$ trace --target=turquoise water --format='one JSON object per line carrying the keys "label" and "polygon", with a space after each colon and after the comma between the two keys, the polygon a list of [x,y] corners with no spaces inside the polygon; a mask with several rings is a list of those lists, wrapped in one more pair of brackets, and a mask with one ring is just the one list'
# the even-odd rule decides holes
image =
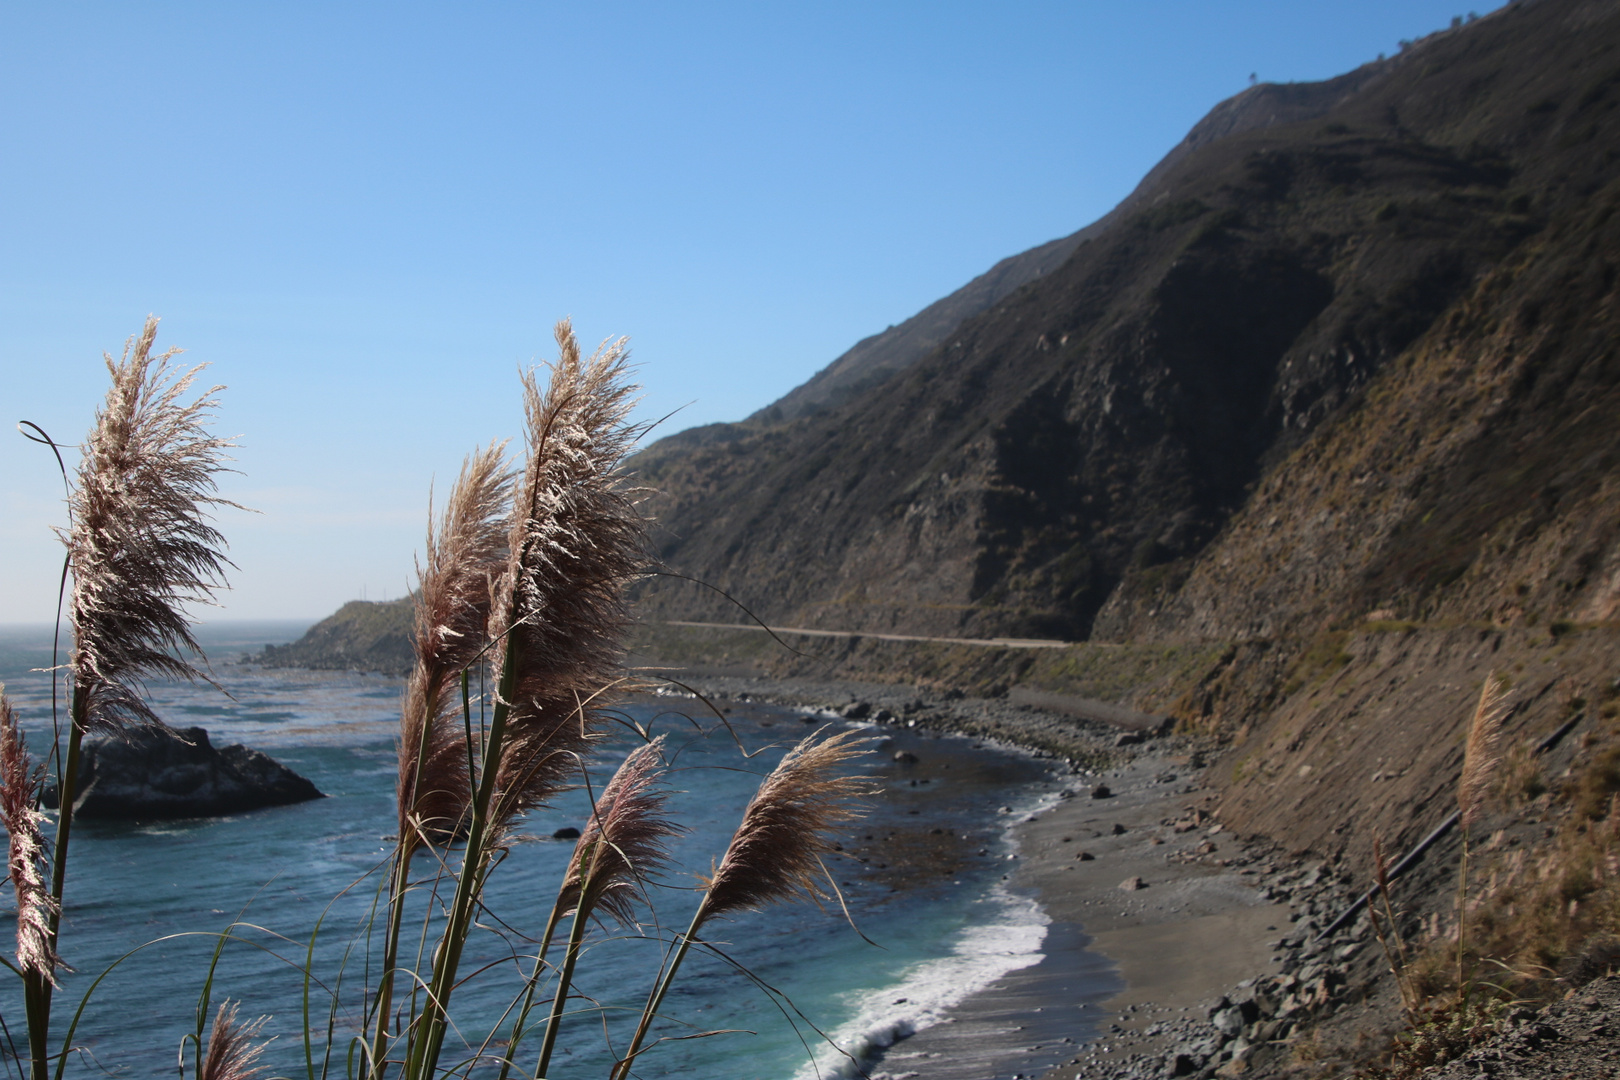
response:
{"label": "turquoise water", "polygon": [[[235,660],[244,652],[298,636],[302,624],[225,624],[204,629],[215,676],[230,696],[208,687],[153,683],[150,698],[170,725],[207,727],[215,744],[244,741],[312,779],[329,798],[300,805],[220,818],[136,825],[82,824],[71,853],[61,952],[78,973],[66,977],[56,1012],[57,1039],[90,982],[126,954],[94,992],[74,1041],[83,1048],[68,1074],[172,1075],[218,935],[240,918],[216,975],[214,994],[242,1001],[242,1017],[267,1015],[274,1075],[344,1076],[365,987],[375,982],[363,935],[393,831],[394,735],[401,680],[361,674],[263,670]],[[937,1021],[963,996],[1039,959],[1047,921],[1031,900],[1005,891],[1005,807],[1031,808],[1052,790],[1040,762],[957,740],[884,730],[871,769],[883,790],[833,869],[844,888],[857,935],[839,911],[800,903],[712,925],[707,932],[724,955],[693,953],[664,1009],[679,1020],[658,1030],[671,1038],[643,1057],[640,1076],[788,1077],[852,1073],[852,1064],[818,1030],[854,1055]],[[789,745],[829,718],[752,705],[734,705],[729,732],[687,698],[631,704],[633,719],[672,735],[672,814],[687,827],[641,928],[597,930],[577,976],[578,1008],[563,1027],[552,1076],[604,1076],[610,1060],[604,1040],[623,1043],[671,931],[684,927],[695,902],[692,878],[720,854],[753,788]],[[527,938],[542,927],[572,845],[548,839],[555,828],[583,824],[586,797],[576,791],[530,819],[527,830],[541,839],[515,845],[492,878],[484,916],[465,953],[444,1062],[473,1058],[486,1039],[505,1037],[499,1018],[516,993]],[[0,629],[0,671],[37,756],[49,745],[50,679],[30,670],[50,664],[49,629]],[[318,920],[308,1050],[302,1008],[304,954]],[[624,736],[608,741],[595,772],[600,784],[635,742]],[[9,1037],[23,1040],[19,993],[0,998]],[[903,750],[923,759],[915,768],[892,761]],[[531,1069],[537,1038],[519,1056]]]}

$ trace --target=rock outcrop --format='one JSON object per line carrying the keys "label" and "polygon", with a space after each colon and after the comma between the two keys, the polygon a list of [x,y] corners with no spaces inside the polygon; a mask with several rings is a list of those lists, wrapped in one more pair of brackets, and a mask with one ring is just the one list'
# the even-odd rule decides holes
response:
{"label": "rock outcrop", "polygon": [[[151,728],[116,737],[95,738],[85,743],[79,775],[79,817],[112,820],[166,819],[220,815],[290,804],[325,797],[312,783],[261,752],[236,743],[215,749],[205,729],[193,727],[182,729]],[[54,784],[47,788],[42,799],[48,808],[56,808],[58,797]]]}

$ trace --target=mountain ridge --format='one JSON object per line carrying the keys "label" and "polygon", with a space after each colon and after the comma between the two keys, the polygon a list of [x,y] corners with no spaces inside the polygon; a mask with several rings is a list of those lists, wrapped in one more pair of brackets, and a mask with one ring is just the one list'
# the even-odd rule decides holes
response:
{"label": "mountain ridge", "polygon": [[[1229,135],[1317,117],[1348,95],[1386,74],[1399,61],[1385,59],[1371,62],[1345,75],[1315,83],[1259,84],[1221,102],[1203,118],[1143,178],[1119,204],[1102,217],[1075,232],[1002,259],[957,290],[897,324],[863,339],[788,394],[753,413],[741,423],[774,423],[795,419],[845,401],[906,367],[943,341],[951,330],[1025,284],[1061,265],[1080,245],[1102,233],[1153,196],[1171,167],[1190,151]],[[700,436],[679,432],[669,438],[702,440]],[[708,425],[690,432],[733,425]]]}
{"label": "mountain ridge", "polygon": [[[1427,38],[1396,58],[1314,87],[1284,89],[1312,107],[1195,143],[1164,162],[1151,202],[1082,240],[1061,268],[1031,280],[957,326],[949,340],[835,408],[773,424],[734,425],[721,438],[664,440],[635,459],[650,486],[659,490],[660,554],[672,566],[724,588],[769,620],[840,629],[1081,638],[1134,563],[1157,566],[1187,557],[1214,536],[1265,463],[1278,460],[1422,333],[1473,281],[1546,221],[1509,157],[1478,137],[1455,137],[1495,112],[1457,79],[1434,80],[1436,64],[1479,65],[1456,45],[1476,28]],[[648,589],[648,612],[719,619],[723,605],[707,597]],[[1228,101],[1205,123],[1213,133],[1232,126]]]}

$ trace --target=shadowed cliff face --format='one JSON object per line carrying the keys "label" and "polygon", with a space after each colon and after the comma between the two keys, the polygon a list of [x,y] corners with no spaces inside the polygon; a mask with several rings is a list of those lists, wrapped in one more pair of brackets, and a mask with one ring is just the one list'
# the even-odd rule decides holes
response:
{"label": "shadowed cliff face", "polygon": [[[1313,104],[1264,127],[1222,123],[1244,98],[1224,105],[1156,171],[1150,191],[1080,238],[1069,258],[950,328],[933,350],[842,400],[776,423],[760,418],[655,444],[635,464],[656,496],[659,554],[671,568],[722,587],[763,618],[780,624],[913,633],[1113,638],[1140,633],[1235,635],[1280,617],[1207,618],[1181,587],[1204,588],[1214,542],[1229,562],[1233,515],[1345,417],[1379,404],[1369,396],[1389,370],[1475,301],[1479,284],[1540,243],[1558,246],[1544,258],[1573,259],[1574,226],[1616,170],[1620,29],[1590,5],[1542,0],[1427,39],[1394,59],[1300,96]],[[649,616],[735,621],[737,612],[712,593],[664,580],[642,594]],[[1409,572],[1400,546],[1347,573],[1359,580]],[[1285,588],[1321,593],[1322,568]],[[1292,490],[1316,491],[1327,481],[1301,476]],[[1463,515],[1476,533],[1493,513]],[[1436,473],[1423,482],[1444,491],[1451,480]]]}

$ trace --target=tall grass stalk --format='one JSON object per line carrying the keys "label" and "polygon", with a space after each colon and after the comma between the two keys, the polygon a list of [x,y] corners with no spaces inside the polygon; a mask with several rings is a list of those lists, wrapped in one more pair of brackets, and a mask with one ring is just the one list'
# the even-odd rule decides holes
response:
{"label": "tall grass stalk", "polygon": [[1505,714],[1502,684],[1494,671],[1485,680],[1470,725],[1465,750],[1464,765],[1459,779],[1458,794],[1462,840],[1458,885],[1457,916],[1458,921],[1456,959],[1459,1004],[1466,999],[1469,985],[1465,963],[1470,831],[1481,815],[1492,778],[1501,760],[1500,737],[1502,721]]}
{"label": "tall grass stalk", "polygon": [[799,896],[819,902],[828,896],[821,883],[832,885],[822,859],[834,846],[828,830],[859,815],[854,798],[870,791],[864,780],[841,773],[844,766],[864,750],[864,742],[853,732],[843,732],[818,740],[819,731],[798,743],[766,778],[749,804],[717,868],[705,884],[704,894],[692,919],[662,969],[626,1051],[613,1068],[612,1080],[626,1079],[684,959],[707,921],[739,911],[755,909]]}
{"label": "tall grass stalk", "polygon": [[402,705],[397,794],[398,819],[395,850],[389,883],[381,976],[372,1012],[371,1075],[380,1078],[384,1073],[404,911],[413,856],[424,846],[447,844],[464,824],[470,792],[456,691],[464,690],[468,668],[479,661],[485,648],[494,581],[507,563],[506,539],[512,477],[505,464],[503,443],[474,452],[464,463],[437,529],[430,526],[426,546],[426,565],[419,569],[414,641],[416,660]]}
{"label": "tall grass stalk", "polygon": [[51,917],[55,910],[44,881],[45,843],[40,827],[45,818],[37,809],[40,774],[29,756],[12,707],[0,685],[0,821],[8,835],[7,875],[13,886],[17,909],[16,969],[57,985],[55,971],[62,966],[50,938]]}
{"label": "tall grass stalk", "polygon": [[184,609],[191,602],[209,602],[225,582],[224,540],[207,518],[211,508],[236,505],[218,497],[216,481],[232,442],[209,435],[205,427],[216,405],[217,386],[186,402],[197,368],[181,373],[168,366],[178,349],[152,356],[158,320],[149,316],[140,335],[127,341],[120,361],[104,356],[112,384],[85,443],[69,501],[70,525],[62,534],[72,578],[69,619],[74,639],[67,670],[71,685],[68,747],[57,777],[59,809],[44,916],[43,962],[22,972],[33,1080],[46,1080],[49,1072],[49,1026],[61,916],[83,738],[92,731],[114,732],[161,723],[142,698],[142,680],[152,675],[209,681],[185,656],[200,653]]}
{"label": "tall grass stalk", "polygon": [[[557,326],[559,357],[543,390],[533,371],[523,376],[526,419],[525,466],[512,503],[505,538],[505,565],[492,585],[486,625],[475,632],[479,652],[492,656],[496,687],[489,726],[474,746],[467,723],[468,790],[461,862],[420,1010],[404,1031],[406,1078],[429,1078],[438,1065],[462,953],[495,851],[508,842],[516,820],[560,791],[579,774],[582,759],[595,743],[618,664],[618,642],[628,621],[624,593],[641,568],[644,525],[618,469],[640,433],[627,419],[634,389],[626,380],[627,352],[621,339],[583,359],[569,323]],[[377,1010],[373,1071],[383,1070],[386,1014]],[[427,777],[430,752],[418,754],[419,771]],[[396,864],[395,873],[402,894],[407,870]],[[431,740],[423,736],[416,745],[431,752]]]}
{"label": "tall grass stalk", "polygon": [[[534,1076],[546,1076],[588,923],[599,907],[622,925],[633,923],[635,899],[642,898],[644,877],[667,863],[666,840],[681,830],[663,815],[664,793],[658,786],[664,772],[659,766],[665,737],[660,736],[629,754],[598,801],[566,872],[548,929],[555,927],[557,913],[572,913],[572,926],[557,982]],[[534,973],[539,976],[548,940],[543,940]],[[508,1057],[514,1057],[521,1034],[516,1027]],[[535,981],[532,977],[525,992],[525,1010],[532,997]]]}
{"label": "tall grass stalk", "polygon": [[[1374,872],[1377,900],[1368,904],[1367,909],[1374,931],[1396,984],[1408,1025],[1415,1027],[1418,1022],[1418,995],[1409,975],[1409,960],[1398,918],[1392,902],[1388,863],[1383,851],[1381,837],[1375,835],[1373,843]],[[1378,909],[1379,902],[1383,903],[1384,917],[1380,917]]]}

